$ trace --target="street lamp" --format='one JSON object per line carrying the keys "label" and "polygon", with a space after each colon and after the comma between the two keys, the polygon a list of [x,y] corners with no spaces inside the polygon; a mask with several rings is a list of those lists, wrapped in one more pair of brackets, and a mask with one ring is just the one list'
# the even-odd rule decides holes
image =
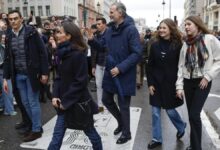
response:
{"label": "street lamp", "polygon": [[100,3],[98,2],[97,4],[98,16],[99,18],[100,8]]}
{"label": "street lamp", "polygon": [[162,3],[163,7],[163,20],[164,18],[165,5],[166,4],[164,0],[163,1]]}
{"label": "street lamp", "polygon": [[171,0],[169,0],[169,18],[171,18]]}

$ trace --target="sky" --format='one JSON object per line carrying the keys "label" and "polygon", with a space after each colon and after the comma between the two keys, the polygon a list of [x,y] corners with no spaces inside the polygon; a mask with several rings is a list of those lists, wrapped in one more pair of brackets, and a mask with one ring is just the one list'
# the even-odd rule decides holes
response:
{"label": "sky", "polygon": [[[133,17],[134,18],[145,18],[146,20],[146,25],[149,27],[154,27],[158,26],[159,22],[163,19],[163,6],[162,4],[163,0],[125,0],[121,0],[122,3],[124,3],[127,9],[127,14]],[[180,24],[184,18],[184,4],[185,0],[164,0],[165,1],[164,10],[164,18],[169,18],[169,2],[171,1],[171,17],[173,20],[174,16],[177,16],[178,23]]]}

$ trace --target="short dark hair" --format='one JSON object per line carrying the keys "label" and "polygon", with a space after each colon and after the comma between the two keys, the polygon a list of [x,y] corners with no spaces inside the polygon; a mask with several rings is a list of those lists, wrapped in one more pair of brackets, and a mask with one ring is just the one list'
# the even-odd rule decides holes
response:
{"label": "short dark hair", "polygon": [[91,29],[97,29],[97,25],[96,24],[92,24],[91,27]]}
{"label": "short dark hair", "polygon": [[103,24],[106,24],[107,22],[105,18],[101,17],[99,18],[97,18],[96,21],[97,21],[101,20]]}
{"label": "short dark hair", "polygon": [[9,12],[8,15],[9,17],[10,14],[17,13],[21,19],[22,17],[22,16],[20,12],[21,11],[15,10],[13,10]]}

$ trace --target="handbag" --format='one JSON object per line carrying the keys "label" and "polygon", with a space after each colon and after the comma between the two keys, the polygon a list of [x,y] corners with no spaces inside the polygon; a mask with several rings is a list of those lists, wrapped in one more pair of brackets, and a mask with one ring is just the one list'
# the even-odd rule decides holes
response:
{"label": "handbag", "polygon": [[65,127],[70,129],[83,130],[87,129],[91,124],[92,116],[92,111],[91,104],[92,100],[90,99],[84,102],[81,102],[73,104],[71,107],[66,110],[65,111],[64,115]]}

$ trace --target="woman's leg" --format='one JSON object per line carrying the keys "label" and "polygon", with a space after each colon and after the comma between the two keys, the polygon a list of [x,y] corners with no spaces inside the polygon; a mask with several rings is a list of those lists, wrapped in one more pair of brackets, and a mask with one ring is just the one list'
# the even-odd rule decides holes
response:
{"label": "woman's leg", "polygon": [[102,150],[103,149],[102,144],[101,137],[100,136],[94,127],[90,127],[89,129],[84,130],[84,133],[87,135],[89,139],[92,144],[93,150]]}
{"label": "woman's leg", "polygon": [[64,114],[60,115],[57,115],[57,118],[56,123],[54,129],[53,136],[48,148],[48,150],[60,150],[60,148],[62,144],[63,139],[66,129],[64,125]]}
{"label": "woman's leg", "polygon": [[184,135],[186,124],[182,119],[179,114],[176,110],[177,109],[166,109],[166,111],[171,121],[175,127],[177,129],[178,133],[182,134],[183,133]]}
{"label": "woman's leg", "polygon": [[161,108],[159,107],[152,106],[152,134],[153,138],[152,140],[159,142],[163,143],[162,142],[162,138],[161,123]]}

